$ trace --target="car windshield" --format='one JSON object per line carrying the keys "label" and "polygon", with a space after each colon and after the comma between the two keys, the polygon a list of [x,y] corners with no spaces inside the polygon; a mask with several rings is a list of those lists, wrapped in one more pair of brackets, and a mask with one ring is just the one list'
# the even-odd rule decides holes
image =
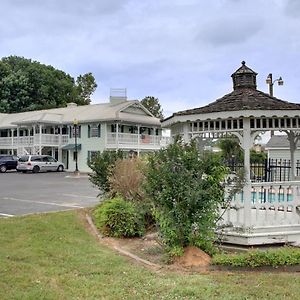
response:
{"label": "car windshield", "polygon": [[19,162],[27,162],[29,160],[29,156],[24,156],[19,158]]}

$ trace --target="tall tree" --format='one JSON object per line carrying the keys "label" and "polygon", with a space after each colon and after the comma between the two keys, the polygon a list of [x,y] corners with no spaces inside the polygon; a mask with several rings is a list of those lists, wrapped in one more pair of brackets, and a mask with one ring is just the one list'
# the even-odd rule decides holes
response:
{"label": "tall tree", "polygon": [[21,57],[15,56],[11,56],[0,59],[0,112],[9,113],[26,111],[30,110],[45,109],[59,107],[63,107],[70,102],[74,102],[80,105],[89,104],[91,94],[95,91],[96,85],[93,75],[90,73],[77,77],[81,78],[76,85],[74,78],[62,71],[35,61]]}
{"label": "tall tree", "polygon": [[86,73],[88,74],[81,75],[77,77],[76,82],[78,94],[78,100],[82,102],[82,104],[90,104],[91,100],[90,98],[94,91],[96,90],[97,86],[94,76],[93,77],[92,73]]}
{"label": "tall tree", "polygon": [[162,107],[161,106],[159,102],[159,99],[152,96],[147,96],[141,100],[141,104],[146,108],[156,117],[162,120],[164,118],[163,113]]}

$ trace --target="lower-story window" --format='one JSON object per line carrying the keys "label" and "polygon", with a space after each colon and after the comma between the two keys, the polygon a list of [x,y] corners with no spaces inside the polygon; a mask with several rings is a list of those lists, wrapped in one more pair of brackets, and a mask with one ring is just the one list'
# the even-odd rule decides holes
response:
{"label": "lower-story window", "polygon": [[100,151],[88,151],[88,160],[93,160],[97,155],[98,153],[99,155]]}

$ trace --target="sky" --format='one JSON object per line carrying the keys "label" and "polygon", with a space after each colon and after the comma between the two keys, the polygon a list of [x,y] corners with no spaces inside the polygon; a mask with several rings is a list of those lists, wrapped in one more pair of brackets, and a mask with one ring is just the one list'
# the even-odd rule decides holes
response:
{"label": "sky", "polygon": [[1,0],[0,37],[0,57],[15,55],[22,56],[62,70],[75,78],[81,74],[92,72],[98,85],[97,89],[92,98],[92,103],[108,102],[111,88],[126,88],[128,98],[141,100],[146,96],[154,96],[159,99],[166,117],[177,111],[203,106],[232,91],[232,83],[231,74],[241,66],[241,61],[246,61],[246,65],[258,73],[257,82],[259,90],[268,92],[268,85],[264,82],[268,74],[272,73],[275,80],[281,75],[284,81],[284,86],[274,85],[274,96],[287,101],[300,103],[300,0],[216,0],[212,1],[198,0],[91,0],[80,1],[70,0]]}

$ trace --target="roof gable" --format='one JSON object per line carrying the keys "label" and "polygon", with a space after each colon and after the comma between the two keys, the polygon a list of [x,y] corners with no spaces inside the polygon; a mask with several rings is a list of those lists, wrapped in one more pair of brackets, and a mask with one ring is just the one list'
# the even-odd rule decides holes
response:
{"label": "roof gable", "polygon": [[148,116],[152,116],[152,115],[145,107],[140,104],[136,102],[128,106],[123,109],[120,110],[120,112],[129,113],[140,115]]}

